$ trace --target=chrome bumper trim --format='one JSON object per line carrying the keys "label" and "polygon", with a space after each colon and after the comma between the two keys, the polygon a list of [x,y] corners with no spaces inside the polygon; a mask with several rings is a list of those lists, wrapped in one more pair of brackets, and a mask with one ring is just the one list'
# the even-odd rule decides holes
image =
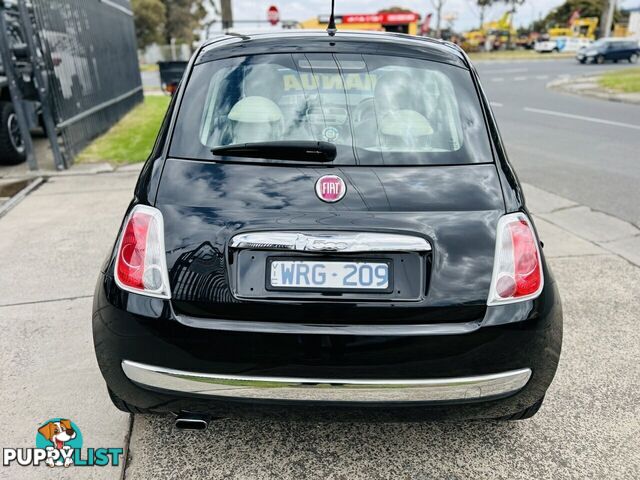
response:
{"label": "chrome bumper trim", "polygon": [[229,247],[239,249],[250,249],[345,253],[362,252],[414,252],[431,251],[431,244],[422,237],[400,234],[365,232],[306,232],[280,231],[265,231],[237,234],[231,240]]}
{"label": "chrome bumper trim", "polygon": [[124,360],[121,365],[125,375],[132,381],[142,386],[171,392],[218,397],[242,399],[300,401],[346,402],[425,402],[464,401],[503,396],[517,392],[526,385],[531,375],[531,370],[527,368],[494,374],[466,377],[427,379],[378,380],[293,378],[213,374],[182,371],[147,365],[135,362]]}
{"label": "chrome bumper trim", "polygon": [[208,319],[175,314],[175,318],[178,322],[186,326],[210,330],[243,332],[293,334],[351,335],[376,336],[383,336],[388,335],[397,336],[436,335],[459,335],[471,333],[479,329],[482,323],[477,321],[461,323],[423,324],[407,324],[403,325],[385,324],[378,325],[374,324],[318,324],[306,323],[266,322],[255,321]]}

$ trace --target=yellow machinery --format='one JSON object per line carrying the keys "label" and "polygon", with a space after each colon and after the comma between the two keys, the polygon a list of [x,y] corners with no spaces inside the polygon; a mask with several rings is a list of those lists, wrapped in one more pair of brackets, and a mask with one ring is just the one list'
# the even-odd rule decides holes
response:
{"label": "yellow machinery", "polygon": [[517,31],[512,24],[512,12],[505,12],[499,20],[488,22],[483,24],[481,29],[472,30],[464,34],[465,42],[465,49],[472,51],[480,49],[488,40],[495,50],[508,43],[510,33],[513,42],[517,37]]}
{"label": "yellow machinery", "polygon": [[599,21],[598,17],[588,17],[584,18],[579,18],[573,21],[570,27],[554,27],[549,29],[548,32],[549,36],[553,39],[559,37],[582,38],[593,40],[595,40]]}

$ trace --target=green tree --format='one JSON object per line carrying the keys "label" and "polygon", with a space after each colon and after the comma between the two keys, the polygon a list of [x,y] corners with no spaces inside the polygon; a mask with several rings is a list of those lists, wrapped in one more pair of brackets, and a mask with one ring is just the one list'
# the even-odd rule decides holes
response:
{"label": "green tree", "polygon": [[[602,0],[567,0],[560,6],[550,11],[548,15],[542,19],[534,23],[534,30],[539,31],[545,30],[551,27],[567,25],[569,19],[574,11],[578,10],[581,17],[596,17],[601,20],[606,12],[607,2]],[[618,10],[614,17],[614,21],[619,21],[621,16]]]}
{"label": "green tree", "polygon": [[170,43],[173,38],[178,43],[185,43],[190,45],[198,39],[196,32],[202,25],[202,22],[206,16],[207,12],[204,6],[204,0],[161,0],[165,7],[165,16],[164,37],[165,43]]}
{"label": "green tree", "polygon": [[162,0],[132,0],[132,6],[134,17],[136,35],[139,48],[143,48],[155,42],[162,42],[164,38],[164,31],[166,10]]}
{"label": "green tree", "polygon": [[486,11],[487,7],[494,3],[494,0],[477,0],[477,4],[479,9],[479,23],[480,23],[479,27],[482,28],[483,24],[484,24]]}

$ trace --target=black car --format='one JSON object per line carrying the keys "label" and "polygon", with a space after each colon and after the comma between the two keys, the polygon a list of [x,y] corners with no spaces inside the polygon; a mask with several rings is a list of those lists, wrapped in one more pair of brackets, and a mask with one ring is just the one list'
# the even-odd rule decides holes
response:
{"label": "black car", "polygon": [[618,62],[624,60],[635,64],[640,56],[640,46],[637,40],[626,40],[605,38],[597,41],[590,45],[579,50],[576,55],[576,59],[581,63],[595,63],[602,64],[608,61]]}
{"label": "black car", "polygon": [[143,169],[115,245],[102,268],[95,292],[93,323],[96,357],[116,407],[134,413],[174,412],[179,427],[202,428],[211,417],[259,415],[296,419],[528,418],[538,410],[555,374],[561,349],[562,321],[560,298],[517,179],[509,163],[494,118],[475,71],[463,51],[450,43],[398,34],[290,32],[274,34],[226,35],[207,42],[195,53],[167,113],[152,154]]}

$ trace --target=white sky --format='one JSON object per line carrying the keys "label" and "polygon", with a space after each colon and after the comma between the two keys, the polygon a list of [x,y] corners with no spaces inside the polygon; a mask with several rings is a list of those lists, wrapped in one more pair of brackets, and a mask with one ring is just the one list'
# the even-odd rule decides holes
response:
{"label": "white sky", "polygon": [[[321,14],[328,14],[330,9],[330,0],[232,0],[234,19],[266,19],[267,8],[271,5],[276,5],[280,11],[280,18],[286,20],[305,20]],[[336,0],[336,14],[359,13],[374,13],[380,9],[391,6],[396,5],[411,9],[423,15],[433,11],[432,2],[427,0]],[[455,30],[463,31],[477,26],[479,22],[478,10],[474,0],[446,0],[443,16],[449,13],[456,13],[458,18],[454,25]],[[564,0],[527,0],[525,4],[520,7],[516,15],[514,24],[518,26],[530,23],[533,20],[545,15],[549,10],[562,4]],[[493,20],[501,16],[505,9],[503,4],[499,3],[488,9],[487,20]],[[626,7],[640,6],[640,0],[619,0],[620,6]],[[238,24],[235,29],[251,29],[258,25]]]}

